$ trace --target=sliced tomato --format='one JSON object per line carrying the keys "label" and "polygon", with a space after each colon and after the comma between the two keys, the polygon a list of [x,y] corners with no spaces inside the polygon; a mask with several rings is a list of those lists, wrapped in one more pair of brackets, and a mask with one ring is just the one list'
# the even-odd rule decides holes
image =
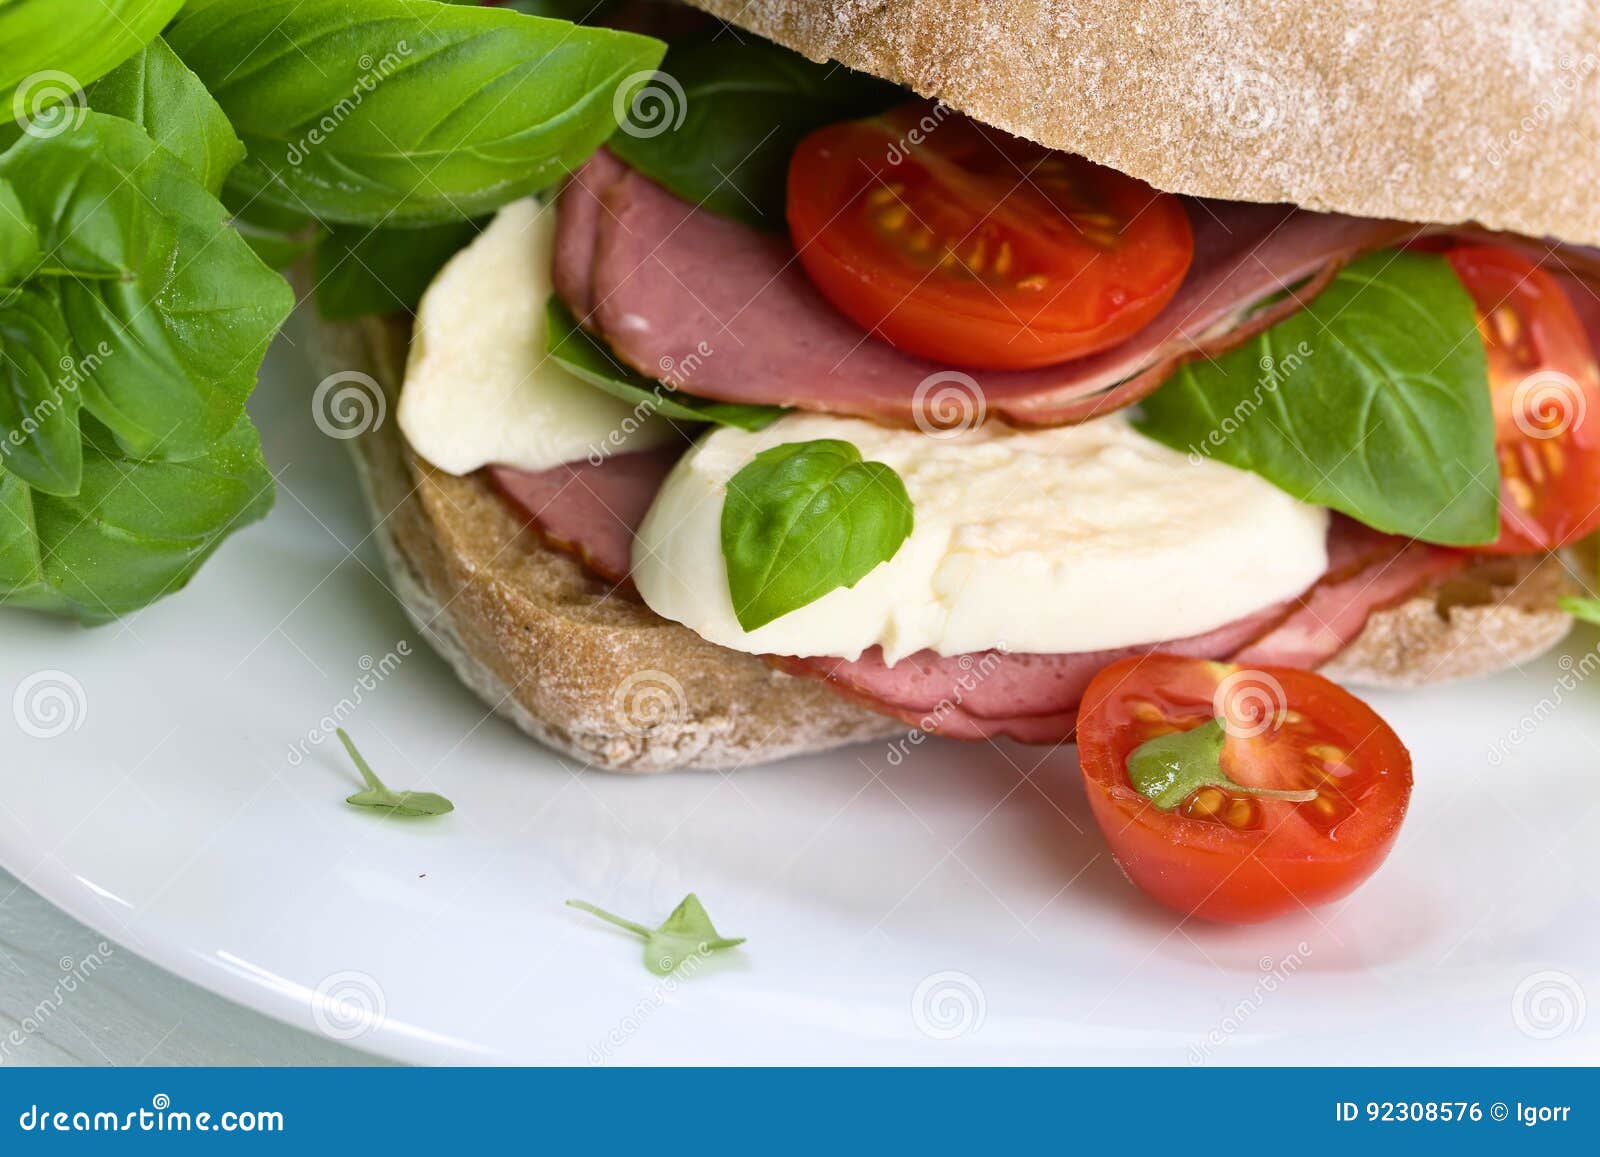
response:
{"label": "sliced tomato", "polygon": [[918,101],[873,118],[828,126],[802,139],[790,160],[786,214],[799,259],[816,286],[841,312],[907,352],[956,366],[1002,369],[1027,368],[1057,363],[1110,347],[1140,329],[1172,298],[1187,272],[1194,248],[1189,219],[1181,200],[1107,168],[978,125],[943,106]]}
{"label": "sliced tomato", "polygon": [[[1235,924],[1261,921],[1341,898],[1369,876],[1387,856],[1407,808],[1412,784],[1410,755],[1393,731],[1370,707],[1330,681],[1311,672],[1275,667],[1253,668],[1162,654],[1118,660],[1097,675],[1086,690],[1077,724],[1080,763],[1092,811],[1120,865],[1133,882],[1157,901],[1186,914]],[[1149,740],[1205,726],[1217,718],[1224,724],[1221,770],[1238,790],[1201,785],[1163,811],[1135,786],[1129,770],[1130,756]],[[1304,796],[1299,802],[1254,794],[1260,790]]]}
{"label": "sliced tomato", "polygon": [[1477,305],[1479,329],[1488,357],[1489,378],[1496,419],[1496,445],[1500,468],[1501,532],[1495,543],[1478,549],[1499,553],[1524,553],[1551,549],[1576,541],[1600,526],[1600,375],[1595,352],[1572,303],[1557,280],[1518,252],[1494,246],[1463,246],[1445,255]]}

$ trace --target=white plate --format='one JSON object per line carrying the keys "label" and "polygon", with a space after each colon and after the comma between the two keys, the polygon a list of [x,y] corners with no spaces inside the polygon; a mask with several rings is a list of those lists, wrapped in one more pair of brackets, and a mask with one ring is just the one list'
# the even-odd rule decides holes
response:
{"label": "white plate", "polygon": [[[812,1063],[1167,1062],[1172,1063],[1551,1062],[1600,1060],[1600,1013],[1586,1017],[1586,994],[1600,994],[1600,678],[1600,655],[1567,670],[1554,660],[1455,689],[1371,697],[1416,753],[1417,792],[1398,849],[1377,878],[1346,904],[1258,929],[1179,924],[1124,883],[1088,817],[1071,750],[927,744],[900,758],[886,744],[746,771],[634,779],[578,772],[491,717],[421,642],[387,592],[343,447],[312,425],[310,370],[280,343],[256,405],[282,485],[276,513],[230,542],[188,591],[120,624],[90,631],[23,614],[5,614],[0,692],[63,690],[67,717],[29,716],[33,736],[0,713],[0,863],[73,915],[169,969],[249,1006],[392,1057],[423,1062]],[[561,905],[580,896],[641,920],[660,920],[688,890],[698,891],[722,930],[750,941],[679,983],[646,973],[637,942]],[[347,724],[391,785],[444,791],[458,807],[447,819],[409,824],[382,820],[341,803],[357,780],[332,741],[294,764],[290,747],[368,676],[371,683]],[[367,670],[403,644],[412,652],[381,680]],[[1588,631],[1573,639],[1574,655],[1597,642]]]}

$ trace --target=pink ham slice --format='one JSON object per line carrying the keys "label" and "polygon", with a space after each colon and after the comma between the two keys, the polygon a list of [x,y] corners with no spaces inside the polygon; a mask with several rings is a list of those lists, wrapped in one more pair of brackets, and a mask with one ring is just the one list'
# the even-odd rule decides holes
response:
{"label": "pink ham slice", "polygon": [[932,735],[971,740],[1005,736],[1036,745],[1069,741],[1074,731],[1078,704],[1092,677],[1116,659],[1157,650],[1203,658],[1223,658],[1267,629],[1287,612],[1289,604],[1271,607],[1212,632],[1177,641],[1098,652],[1062,654],[1005,654],[993,651],[959,656],[940,656],[928,650],[908,657],[890,667],[876,647],[853,661],[825,658],[769,657],[769,662],[792,674],[822,678],[849,697]]}
{"label": "pink ham slice", "polygon": [[611,456],[596,463],[585,461],[568,463],[536,473],[505,467],[489,467],[489,474],[496,487],[517,507],[544,541],[579,557],[590,569],[612,582],[625,582],[630,571],[633,536],[682,449],[681,445]]}
{"label": "pink ham slice", "polygon": [[[719,400],[784,405],[911,426],[918,418],[917,386],[947,367],[902,353],[837,313],[811,285],[786,240],[694,208],[602,152],[583,168],[561,196],[556,288],[572,310],[608,341],[621,359],[647,375],[695,356],[693,392]],[[1189,200],[1196,250],[1190,272],[1175,298],[1144,330],[1112,350],[1041,370],[976,373],[989,413],[1019,425],[1073,423],[1132,403],[1153,390],[1184,359],[1225,349],[1295,311],[1301,302],[1288,299],[1238,325],[1230,325],[1257,302],[1308,278],[1302,298],[1322,287],[1341,263],[1362,252],[1402,241],[1419,231],[1416,225],[1307,212],[1282,206]]]}
{"label": "pink ham slice", "polygon": [[825,678],[844,694],[929,733],[961,739],[1008,737],[1027,743],[1058,743],[1071,739],[1082,694],[1096,673],[1119,658],[1155,651],[1268,666],[1315,667],[1327,661],[1359,634],[1373,611],[1398,602],[1462,566],[1465,554],[1385,535],[1340,518],[1329,533],[1330,572],[1299,599],[1268,608],[1209,633],[1185,639],[1093,653],[1027,655],[992,652],[946,657],[925,651],[889,667],[875,648],[857,660],[770,658],[774,664],[791,673]]}

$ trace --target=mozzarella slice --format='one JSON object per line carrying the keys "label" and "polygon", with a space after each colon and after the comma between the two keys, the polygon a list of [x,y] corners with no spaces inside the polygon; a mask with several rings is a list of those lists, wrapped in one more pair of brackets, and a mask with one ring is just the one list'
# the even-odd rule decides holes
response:
{"label": "mozzarella slice", "polygon": [[546,355],[545,305],[549,296],[556,211],[530,198],[504,207],[485,230],[442,269],[420,302],[398,412],[400,427],[413,448],[441,470],[460,475],[493,463],[536,472],[566,462],[657,446],[676,436],[666,421],[648,415],[572,376]]}
{"label": "mozzarella slice", "polygon": [[[1093,651],[1201,634],[1300,593],[1326,571],[1327,510],[1300,503],[1257,476],[1211,460],[1189,458],[1139,434],[1120,413],[1072,427],[1017,431],[994,423],[942,438],[834,416],[793,414],[756,433],[722,428],[704,437],[674,468],[635,539],[632,577],[649,608],[718,644],[746,652],[851,658],[878,644],[890,663],[925,648],[946,656],[997,648],[1036,653]],[[735,619],[720,546],[720,519],[728,480],[762,449],[824,437],[852,441],[867,460],[883,461],[900,473],[914,505],[914,531],[894,556],[859,581],[747,633]]]}

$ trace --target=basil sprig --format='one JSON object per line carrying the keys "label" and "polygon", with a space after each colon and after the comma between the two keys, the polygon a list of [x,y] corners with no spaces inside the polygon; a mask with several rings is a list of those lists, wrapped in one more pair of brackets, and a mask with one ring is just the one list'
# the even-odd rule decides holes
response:
{"label": "basil sprig", "polygon": [[[288,264],[333,227],[352,222],[460,221],[550,184],[614,129],[613,97],[622,77],[654,68],[665,48],[648,37],[420,0],[2,0],[0,17],[0,106],[19,115],[0,122],[0,602],[69,614],[92,623],[134,610],[182,586],[225,536],[269,510],[274,486],[244,406],[267,346],[294,302],[288,285],[262,263]],[[347,313],[392,307],[369,283],[326,261],[334,309]],[[381,244],[417,254],[427,235],[392,241],[340,232],[329,250],[382,275]],[[414,287],[394,280],[394,297],[408,305]]]}
{"label": "basil sprig", "polygon": [[616,128],[612,100],[621,81],[658,65],[665,47],[651,38],[492,9],[445,5],[425,0],[192,0],[166,34],[173,47],[216,97],[249,152],[230,180],[244,192],[281,206],[309,211],[321,219],[364,224],[418,225],[473,217],[552,184],[591,153]]}
{"label": "basil sprig", "polygon": [[620,130],[607,146],[628,164],[682,198],[716,213],[770,229],[783,229],[787,168],[796,143],[810,132],[827,124],[873,114],[906,97],[902,89],[834,63],[819,64],[769,42],[724,38],[672,47],[662,66],[661,77],[631,93],[632,115],[625,111]]}
{"label": "basil sprig", "polygon": [[336,734],[366,785],[364,789],[347,797],[345,802],[353,806],[372,808],[398,817],[413,818],[435,816],[449,813],[455,809],[453,803],[438,793],[392,790],[381,781],[343,728],[336,728]]}
{"label": "basil sprig", "polygon": [[1225,727],[1220,719],[1213,718],[1190,730],[1153,737],[1131,752],[1127,760],[1130,783],[1160,811],[1171,811],[1201,787],[1216,787],[1232,793],[1290,802],[1310,802],[1317,797],[1317,790],[1285,790],[1251,787],[1236,782],[1221,768],[1220,761],[1226,739]]}
{"label": "basil sprig", "polygon": [[1385,250],[1352,262],[1306,308],[1222,357],[1188,363],[1145,402],[1140,430],[1175,449],[1210,457],[1258,474],[1303,501],[1331,507],[1381,531],[1453,546],[1488,543],[1498,535],[1498,472],[1486,361],[1471,299],[1442,256]]}
{"label": "basil sprig", "polygon": [[644,942],[644,961],[647,968],[658,975],[670,975],[687,960],[739,946],[745,942],[744,937],[730,938],[719,935],[702,903],[694,893],[689,893],[658,928],[652,929],[645,925],[624,918],[582,900],[567,900],[567,906],[581,910],[641,937]]}
{"label": "basil sprig", "polygon": [[727,425],[753,431],[764,428],[787,412],[783,407],[719,402],[692,396],[668,384],[645,377],[623,366],[601,340],[585,331],[559,297],[552,295],[547,303],[547,351],[567,372],[615,397],[667,419],[680,422]]}
{"label": "basil sprig", "polygon": [[880,564],[892,558],[913,529],[913,507],[901,477],[885,463],[864,461],[856,446],[834,438],[775,446],[759,453],[729,480],[721,517],[720,536],[731,598],[739,624],[748,632],[816,600],[835,589],[851,587]]}

